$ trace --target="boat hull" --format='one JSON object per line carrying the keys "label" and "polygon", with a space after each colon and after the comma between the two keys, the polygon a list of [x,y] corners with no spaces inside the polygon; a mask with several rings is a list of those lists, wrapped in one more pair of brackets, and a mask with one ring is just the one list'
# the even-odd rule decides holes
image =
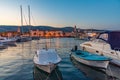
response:
{"label": "boat hull", "polygon": [[5,45],[0,45],[0,49],[4,49],[8,47]]}
{"label": "boat hull", "polygon": [[21,37],[17,39],[16,42],[24,42],[31,41],[33,39],[30,37]]}
{"label": "boat hull", "polygon": [[[86,46],[82,44],[81,46],[80,44],[81,49],[85,51],[91,52],[91,53],[105,56],[113,58],[112,59],[110,62],[110,64],[112,64],[120,67],[120,52],[117,52],[117,55],[116,52],[112,50],[108,50],[106,51],[103,49],[97,49],[93,47]],[[111,54],[111,52],[112,52],[112,53]]]}
{"label": "boat hull", "polygon": [[55,69],[57,65],[61,60],[61,58],[60,58],[55,50],[56,49],[39,49],[41,50],[37,50],[37,52],[36,52],[34,57],[33,60],[33,61],[36,66],[37,67],[42,70],[48,73],[50,73]]}
{"label": "boat hull", "polygon": [[34,63],[35,66],[44,71],[48,73],[50,73],[55,69],[57,65],[55,64],[46,65],[42,65]]}
{"label": "boat hull", "polygon": [[0,44],[1,42],[3,45],[12,46],[10,45],[15,45],[15,40],[10,39],[6,39],[4,40],[0,40]]}
{"label": "boat hull", "polygon": [[83,64],[93,67],[106,69],[109,63],[109,61],[105,60],[107,61],[97,61],[91,60],[87,60],[77,57],[73,54],[71,54],[71,57],[75,59],[77,61]]}

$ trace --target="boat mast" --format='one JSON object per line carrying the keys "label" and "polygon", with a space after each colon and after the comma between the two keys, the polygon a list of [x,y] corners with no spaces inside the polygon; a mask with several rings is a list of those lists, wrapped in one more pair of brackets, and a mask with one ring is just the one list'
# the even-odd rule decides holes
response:
{"label": "boat mast", "polygon": [[28,11],[29,23],[29,27],[31,24],[31,19],[30,10],[30,6],[28,4]]}
{"label": "boat mast", "polygon": [[30,5],[28,5],[28,11],[29,23],[29,36],[31,36],[30,32],[31,28],[31,20],[30,9]]}
{"label": "boat mast", "polygon": [[23,25],[23,14],[22,9],[22,5],[20,5],[20,9],[21,15],[21,29],[22,27],[21,33],[23,33],[23,27],[22,29]]}

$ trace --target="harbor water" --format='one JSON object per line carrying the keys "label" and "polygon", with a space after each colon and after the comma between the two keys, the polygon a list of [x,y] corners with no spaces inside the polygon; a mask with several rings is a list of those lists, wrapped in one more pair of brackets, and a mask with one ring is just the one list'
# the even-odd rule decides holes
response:
{"label": "harbor water", "polygon": [[[72,38],[55,38],[51,39],[47,39],[33,40],[28,42],[20,43],[16,43],[16,45],[12,46],[8,46],[8,48],[0,50],[0,80],[120,80],[120,68],[113,65],[109,65],[107,70],[99,70],[82,64],[78,62],[71,58],[70,59],[70,55],[69,55],[72,48],[76,45],[77,45],[79,49],[81,47],[79,47],[81,43],[86,42],[83,40],[79,40]],[[50,74],[47,73],[39,69],[35,66],[34,65],[33,61],[33,57],[37,49],[40,49],[45,48],[46,44],[48,48],[55,48],[62,59],[62,60],[58,65],[56,69]]]}

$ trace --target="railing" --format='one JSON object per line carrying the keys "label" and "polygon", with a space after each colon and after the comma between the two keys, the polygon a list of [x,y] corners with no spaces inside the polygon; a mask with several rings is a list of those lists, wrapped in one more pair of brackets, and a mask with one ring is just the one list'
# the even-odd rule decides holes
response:
{"label": "railing", "polygon": [[114,50],[116,51],[120,51],[120,48],[115,48]]}

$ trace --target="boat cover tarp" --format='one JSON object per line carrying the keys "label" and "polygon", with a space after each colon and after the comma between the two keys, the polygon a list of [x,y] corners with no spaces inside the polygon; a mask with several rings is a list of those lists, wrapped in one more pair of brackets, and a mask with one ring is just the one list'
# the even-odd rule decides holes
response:
{"label": "boat cover tarp", "polygon": [[102,56],[95,54],[87,52],[88,51],[76,50],[78,51],[73,51],[73,54],[78,57],[86,60],[97,61],[102,61],[109,60],[111,59],[104,56]]}
{"label": "boat cover tarp", "polygon": [[[104,40],[105,41],[110,44],[111,49],[116,50],[120,50],[120,31],[105,31],[107,32],[100,33],[100,35],[96,38]],[[106,40],[102,38],[99,37],[103,34],[108,34],[108,39]]]}
{"label": "boat cover tarp", "polygon": [[108,41],[109,45],[110,43],[111,49],[117,50],[120,50],[120,31],[114,31],[109,33]]}
{"label": "boat cover tarp", "polygon": [[38,61],[39,59],[38,63],[42,65],[46,65],[50,63],[55,63],[53,64],[60,62],[61,60],[61,58],[60,58],[55,50],[56,49],[49,49],[45,50],[47,49],[41,49],[43,50],[39,50],[37,51],[38,57]]}

